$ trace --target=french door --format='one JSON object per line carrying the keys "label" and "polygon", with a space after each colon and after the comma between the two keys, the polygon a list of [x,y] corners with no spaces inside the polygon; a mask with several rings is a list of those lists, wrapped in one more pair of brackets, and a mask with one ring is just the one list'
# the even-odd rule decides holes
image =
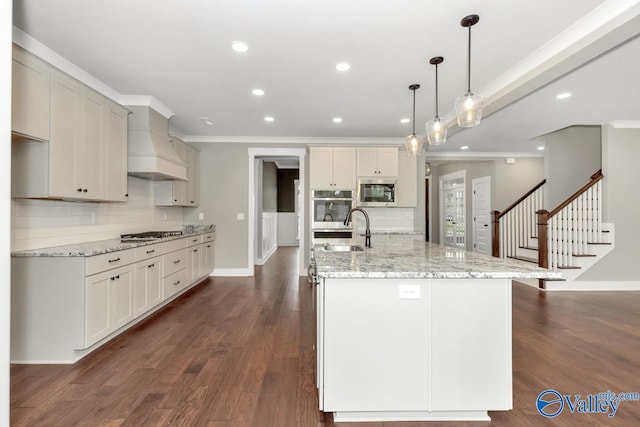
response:
{"label": "french door", "polygon": [[466,209],[465,200],[466,196],[465,185],[465,181],[466,171],[462,170],[451,174],[440,176],[440,229],[441,243],[448,246],[466,249]]}

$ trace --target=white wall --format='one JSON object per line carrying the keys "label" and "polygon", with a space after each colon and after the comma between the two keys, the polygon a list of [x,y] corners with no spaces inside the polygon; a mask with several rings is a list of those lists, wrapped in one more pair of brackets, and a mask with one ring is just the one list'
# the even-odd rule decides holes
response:
{"label": "white wall", "polygon": [[601,168],[601,131],[600,126],[573,126],[545,135],[541,139],[545,142],[544,161],[544,169],[547,182],[545,190],[545,206],[548,210],[552,210],[587,183],[588,183],[592,174]]}
{"label": "white wall", "polygon": [[151,231],[180,230],[183,224],[183,207],[154,207],[153,181],[133,177],[129,177],[128,182],[129,201],[125,203],[87,203],[47,200],[14,199],[12,205],[12,249],[16,251],[21,250],[46,247],[90,241],[116,238],[125,233]]}
{"label": "white wall", "polygon": [[514,158],[515,163],[511,164],[507,164],[504,158],[495,160],[495,181],[494,190],[492,193],[492,204],[493,210],[501,211],[505,209],[534,186],[544,179],[544,163],[542,157],[536,157],[526,158]]}
{"label": "white wall", "polygon": [[12,1],[1,1],[0,6],[0,92],[3,96],[0,96],[0,426],[9,426],[10,403],[9,398],[10,382],[9,378],[10,374],[10,295],[10,250],[11,232],[10,217],[11,147],[10,126],[11,116],[11,62]]}
{"label": "white wall", "polygon": [[278,212],[278,233],[277,242],[278,246],[299,246],[299,241],[297,240],[298,228],[298,213],[294,212]]}
{"label": "white wall", "polygon": [[615,224],[615,248],[604,258],[579,277],[578,281],[599,281],[603,282],[620,281],[640,281],[637,265],[638,261],[638,242],[640,242],[640,200],[638,186],[640,179],[640,169],[637,164],[640,157],[640,129],[627,129],[604,126],[602,135],[603,194],[604,222]]}

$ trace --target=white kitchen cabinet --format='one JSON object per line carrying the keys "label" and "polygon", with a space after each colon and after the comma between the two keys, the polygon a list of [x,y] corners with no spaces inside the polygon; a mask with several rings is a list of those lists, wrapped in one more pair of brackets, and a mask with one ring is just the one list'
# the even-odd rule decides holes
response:
{"label": "white kitchen cabinet", "polygon": [[105,188],[106,194],[105,199],[112,201],[126,201],[128,196],[127,167],[128,120],[128,111],[119,105],[107,100],[106,113],[106,151]]}
{"label": "white kitchen cabinet", "polygon": [[398,178],[396,184],[397,207],[417,207],[418,193],[418,187],[423,188],[425,184],[418,185],[417,164],[419,158],[407,156],[405,153],[401,152],[398,157]]}
{"label": "white kitchen cabinet", "polygon": [[202,250],[201,245],[197,245],[189,248],[189,265],[190,281],[194,281],[198,279],[203,276],[203,265]]}
{"label": "white kitchen cabinet", "polygon": [[126,266],[89,276],[85,280],[85,341],[84,348],[87,348],[134,319],[133,306],[133,288],[134,274],[132,266]]}
{"label": "white kitchen cabinet", "polygon": [[23,49],[14,44],[13,49],[12,74],[12,130],[17,140],[23,138],[49,141],[50,103],[50,70],[48,65]]}
{"label": "white kitchen cabinet", "polygon": [[50,67],[50,94],[49,141],[43,143],[26,141],[12,144],[12,198],[44,198],[103,201],[125,201],[127,192],[127,159],[126,110],[61,72]]}
{"label": "white kitchen cabinet", "polygon": [[145,313],[150,309],[162,302],[161,262],[161,257],[155,257],[137,263],[135,267],[134,308],[134,317],[136,318]]}
{"label": "white kitchen cabinet", "polygon": [[[11,305],[23,309],[11,311],[11,361],[27,363],[72,363],[96,348],[102,341],[114,336],[150,314],[202,280],[213,268],[213,246],[216,233],[212,232],[91,256],[44,256],[12,257],[11,280]],[[198,249],[199,257],[194,270],[199,272],[194,280],[188,273],[189,249]]]}
{"label": "white kitchen cabinet", "polygon": [[357,147],[357,176],[368,177],[394,177],[398,176],[398,147]]}
{"label": "white kitchen cabinet", "polygon": [[172,140],[172,144],[180,159],[184,162],[187,167],[187,181],[177,180],[163,180],[154,182],[154,197],[156,206],[175,206],[194,207],[198,206],[199,200],[199,151],[193,147],[174,137]]}
{"label": "white kitchen cabinet", "polygon": [[[429,394],[428,335],[426,331],[430,322],[428,306],[427,280],[398,280],[393,283],[383,279],[364,279],[332,280],[326,279],[324,285],[324,348],[324,412],[357,411],[401,411],[410,408],[414,410],[428,410]],[[398,296],[400,286],[416,287],[416,299],[403,299]],[[357,315],[353,314],[357,306]]]}
{"label": "white kitchen cabinet", "polygon": [[356,185],[356,151],[355,147],[310,147],[310,188],[323,190],[332,189],[355,189]]}

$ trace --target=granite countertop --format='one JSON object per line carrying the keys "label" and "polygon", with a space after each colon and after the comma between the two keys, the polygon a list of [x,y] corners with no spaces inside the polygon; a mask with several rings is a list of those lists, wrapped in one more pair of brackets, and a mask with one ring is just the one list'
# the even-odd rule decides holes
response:
{"label": "granite countertop", "polygon": [[181,230],[183,234],[178,236],[173,236],[141,242],[134,242],[122,243],[119,238],[81,243],[58,246],[13,252],[11,256],[18,257],[87,257],[154,244],[174,240],[191,236],[213,232],[215,231],[215,225],[185,225]]}
{"label": "granite countertop", "polygon": [[449,247],[424,241],[418,237],[409,235],[402,236],[390,235],[372,237],[372,248],[364,248],[364,237],[355,238],[353,243],[363,247],[365,251],[343,252],[334,252],[323,250],[321,244],[313,247],[318,277],[327,278],[499,278],[511,279],[524,278],[563,278],[561,273],[543,269],[531,263],[510,259],[502,259],[482,254]]}

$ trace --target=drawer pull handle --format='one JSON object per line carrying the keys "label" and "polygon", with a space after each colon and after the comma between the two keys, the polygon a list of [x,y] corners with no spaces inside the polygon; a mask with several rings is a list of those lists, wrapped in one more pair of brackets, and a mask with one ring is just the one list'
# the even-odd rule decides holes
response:
{"label": "drawer pull handle", "polygon": [[180,284],[180,280],[174,283],[173,284],[174,286]]}
{"label": "drawer pull handle", "polygon": [[207,245],[207,248],[211,248],[211,245]]}
{"label": "drawer pull handle", "polygon": [[112,281],[115,280],[119,279],[121,277],[118,275],[110,278]]}
{"label": "drawer pull handle", "polygon": [[212,239],[213,236],[207,236],[207,239]]}
{"label": "drawer pull handle", "polygon": [[180,263],[180,261],[182,260],[177,260],[172,263],[176,264]]}
{"label": "drawer pull handle", "polygon": [[148,254],[150,254],[155,252],[155,250],[149,250],[145,252]]}
{"label": "drawer pull handle", "polygon": [[194,253],[199,251],[197,250],[199,249],[194,249],[193,251]]}
{"label": "drawer pull handle", "polygon": [[118,256],[118,258],[110,260],[107,261],[110,263],[119,261],[121,260]]}
{"label": "drawer pull handle", "polygon": [[155,263],[153,264],[148,265],[148,268],[151,268],[155,266]]}
{"label": "drawer pull handle", "polygon": [[192,242],[196,242],[199,240],[197,239],[193,239]]}

